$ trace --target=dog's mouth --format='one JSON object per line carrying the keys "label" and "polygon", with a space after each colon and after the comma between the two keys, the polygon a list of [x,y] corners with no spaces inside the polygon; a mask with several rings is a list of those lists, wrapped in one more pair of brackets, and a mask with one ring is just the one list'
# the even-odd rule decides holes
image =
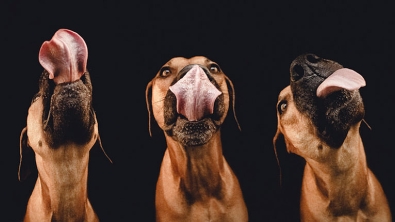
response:
{"label": "dog's mouth", "polygon": [[308,116],[316,127],[319,135],[326,143],[332,147],[340,147],[344,140],[351,126],[362,120],[364,113],[364,107],[358,88],[365,86],[365,81],[362,76],[352,70],[345,68],[341,65],[333,61],[324,59],[312,54],[305,54],[296,58],[291,65],[291,89],[294,96],[295,104],[298,110]]}
{"label": "dog's mouth", "polygon": [[219,128],[221,124],[221,119],[225,114],[226,110],[223,93],[219,90],[219,86],[207,69],[198,65],[190,65],[183,69],[173,83],[168,91],[164,101],[164,115],[165,125],[164,129],[165,133],[181,143],[183,146],[198,146],[207,143]]}
{"label": "dog's mouth", "polygon": [[49,79],[49,73],[44,71],[40,80],[40,91],[34,98],[42,97],[43,105],[42,123],[43,129],[47,142],[53,147],[58,147],[59,145],[71,142],[78,144],[84,144],[90,140],[94,129],[95,120],[91,102],[92,102],[92,87],[88,71],[79,79],[75,81],[56,84]]}

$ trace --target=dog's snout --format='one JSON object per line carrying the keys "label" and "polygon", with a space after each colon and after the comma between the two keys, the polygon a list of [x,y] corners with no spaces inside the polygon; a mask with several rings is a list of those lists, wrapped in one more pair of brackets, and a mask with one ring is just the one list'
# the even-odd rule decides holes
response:
{"label": "dog's snout", "polygon": [[322,59],[321,58],[313,54],[306,54],[305,57],[307,62],[308,62],[313,64],[318,62]]}
{"label": "dog's snout", "polygon": [[291,81],[297,81],[305,76],[315,72],[316,69],[319,68],[322,59],[314,54],[308,53],[310,54],[304,54],[297,57],[291,64],[290,70],[291,76]]}
{"label": "dog's snout", "polygon": [[177,79],[179,79],[183,78],[186,74],[194,65],[188,65],[183,68],[181,70],[178,74]]}
{"label": "dog's snout", "polygon": [[[183,78],[196,64],[192,64],[185,66],[178,74],[176,80],[177,81]],[[198,65],[204,72],[207,76],[210,80],[211,78],[211,77],[207,68],[203,66],[199,65]]]}
{"label": "dog's snout", "polygon": [[300,79],[304,76],[304,69],[301,65],[297,64],[296,64],[292,67],[291,68],[291,79],[292,81],[296,81]]}

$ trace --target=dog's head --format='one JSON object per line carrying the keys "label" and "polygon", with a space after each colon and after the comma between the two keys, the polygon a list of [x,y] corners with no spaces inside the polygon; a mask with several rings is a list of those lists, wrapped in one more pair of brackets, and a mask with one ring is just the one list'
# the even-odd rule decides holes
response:
{"label": "dog's head", "polygon": [[364,107],[359,88],[365,86],[365,82],[362,76],[350,69],[345,68],[337,62],[321,58],[313,54],[304,54],[299,56],[291,63],[290,70],[290,85],[281,91],[279,97],[277,105],[278,132],[284,135],[287,145],[288,151],[297,152],[300,147],[314,146],[321,147],[323,143],[332,148],[339,148],[343,143],[347,135],[350,128],[360,123],[364,116]]}
{"label": "dog's head", "polygon": [[[83,39],[76,33],[70,30],[65,29],[61,29],[56,32],[51,40],[43,43],[39,52],[39,62],[43,66],[44,70],[39,79],[39,92],[34,96],[28,111],[27,121],[27,125],[21,134],[20,142],[21,156],[19,177],[25,177],[24,172],[29,169],[22,168],[22,158],[26,166],[29,164],[29,152],[34,153],[29,149],[32,148],[35,154],[41,154],[68,144],[89,150],[99,138],[97,120],[92,105],[92,86],[89,73],[86,69],[87,59],[88,54],[87,47]],[[30,160],[30,164],[35,161]]]}
{"label": "dog's head", "polygon": [[[146,91],[147,107],[150,115],[151,111],[157,123],[167,136],[180,143],[184,146],[195,146],[202,145],[208,142],[216,131],[218,131],[227,114],[231,97],[234,106],[234,92],[233,85],[230,80],[224,73],[218,64],[201,55],[190,58],[177,57],[173,58],[163,65],[156,75],[149,83]],[[229,84],[231,90],[229,90],[227,83]]]}

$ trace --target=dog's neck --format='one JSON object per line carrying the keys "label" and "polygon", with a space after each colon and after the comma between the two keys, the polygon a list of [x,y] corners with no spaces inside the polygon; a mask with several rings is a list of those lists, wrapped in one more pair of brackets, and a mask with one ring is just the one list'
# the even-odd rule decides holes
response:
{"label": "dog's neck", "polygon": [[[43,155],[36,154],[36,161],[38,172],[38,176],[36,184],[32,194],[35,203],[27,205],[32,209],[27,209],[27,212],[36,212],[35,213],[41,212],[40,219],[46,218],[49,221],[90,221],[95,220],[96,216],[88,199],[87,188],[88,163],[89,159],[89,150],[85,147],[79,147],[75,145],[65,145],[41,154]],[[30,217],[28,213],[25,218]]]}
{"label": "dog's neck", "polygon": [[36,101],[29,109],[29,113],[27,123],[27,131],[28,143],[35,153],[35,157],[38,173],[38,177],[27,206],[25,218],[25,221],[98,221],[97,217],[88,199],[87,188],[89,152],[97,140],[98,132],[97,120],[90,141],[85,144],[79,145],[71,142],[67,142],[55,148],[48,144],[43,130],[42,111],[42,102]]}
{"label": "dog's neck", "polygon": [[220,131],[217,131],[209,142],[200,146],[188,147],[184,147],[179,143],[168,137],[167,138],[167,150],[168,148],[173,174],[174,176],[180,178],[180,186],[187,195],[193,195],[189,198],[193,200],[199,200],[206,198],[215,197],[219,198],[219,189],[221,185],[221,173],[223,173],[225,163],[222,151],[222,147]]}
{"label": "dog's neck", "polygon": [[[351,128],[342,146],[338,148],[323,147],[322,152],[325,152],[321,159],[315,160],[310,158],[306,158],[305,174],[304,177],[309,178],[315,178],[311,182],[316,186],[316,190],[320,196],[330,201],[329,208],[332,206],[340,206],[344,209],[330,209],[333,211],[345,211],[344,207],[356,208],[360,207],[361,201],[366,194],[367,190],[368,176],[368,170],[364,148],[361,137],[359,133],[359,123]],[[358,190],[354,188],[358,186]]]}

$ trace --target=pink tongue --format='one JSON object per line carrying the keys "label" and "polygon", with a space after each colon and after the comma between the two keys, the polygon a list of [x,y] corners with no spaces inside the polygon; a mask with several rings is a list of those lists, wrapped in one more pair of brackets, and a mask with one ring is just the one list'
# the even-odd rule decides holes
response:
{"label": "pink tongue", "polygon": [[186,75],[175,84],[170,86],[170,90],[175,94],[177,101],[177,112],[183,115],[190,121],[195,121],[199,120],[208,114],[213,114],[214,104],[215,100],[221,93],[210,81],[204,71],[198,65],[194,65],[186,74]]}
{"label": "pink tongue", "polygon": [[321,83],[317,89],[316,93],[318,97],[324,98],[331,93],[342,89],[352,90],[356,90],[366,85],[364,78],[359,74],[353,70],[345,68],[343,68],[336,71],[325,80]]}
{"label": "pink tongue", "polygon": [[43,68],[49,72],[49,78],[54,80],[56,84],[67,82],[71,82],[79,79],[84,74],[86,70],[87,58],[88,54],[87,47],[82,37],[76,33],[70,30],[64,29],[59,29],[54,35],[50,41],[45,41],[42,45],[39,52],[39,61]]}

